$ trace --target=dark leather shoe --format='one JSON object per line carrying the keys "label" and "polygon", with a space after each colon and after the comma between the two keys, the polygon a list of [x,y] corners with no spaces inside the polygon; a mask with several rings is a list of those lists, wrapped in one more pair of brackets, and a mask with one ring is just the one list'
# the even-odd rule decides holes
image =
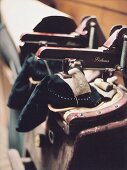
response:
{"label": "dark leather shoe", "polygon": [[76,97],[75,96],[72,90],[68,84],[62,79],[57,75],[53,75],[49,76],[46,76],[36,87],[31,95],[31,96],[23,109],[19,117],[18,124],[16,130],[20,132],[25,132],[29,131],[33,129],[45,120],[48,112],[48,104],[52,104],[51,105],[56,108],[73,107],[87,107],[89,108],[97,106],[102,100],[102,96],[99,94],[95,88],[90,86],[91,90],[91,92],[90,93],[86,93]]}

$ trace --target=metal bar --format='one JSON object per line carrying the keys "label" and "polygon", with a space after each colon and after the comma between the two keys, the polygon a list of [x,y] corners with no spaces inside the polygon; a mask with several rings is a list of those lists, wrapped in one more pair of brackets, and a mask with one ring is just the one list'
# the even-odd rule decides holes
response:
{"label": "metal bar", "polygon": [[95,22],[91,22],[90,25],[90,30],[89,43],[89,48],[92,49],[94,45],[95,31],[95,27],[96,23]]}
{"label": "metal bar", "polygon": [[65,47],[63,46],[70,47],[84,47],[88,46],[88,37],[86,36],[82,37],[78,36],[73,36],[65,34],[60,34],[62,35],[58,34],[59,35],[55,34],[39,34],[41,35],[37,34],[25,34],[20,40],[25,43],[38,44],[42,43],[43,45],[45,42],[49,45],[61,46]]}
{"label": "metal bar", "polygon": [[20,40],[25,42],[26,41],[41,41],[45,39],[49,39],[47,38],[51,39],[49,38],[53,39],[58,38],[58,39],[69,38],[73,38],[71,39],[75,38],[75,36],[70,34],[63,34],[49,33],[42,33],[35,32],[31,33],[27,33],[21,36]]}
{"label": "metal bar", "polygon": [[115,52],[107,50],[92,49],[88,50],[90,49],[78,48],[80,49],[72,48],[65,48],[41,47],[38,52],[38,56],[37,57],[49,60],[64,60],[65,58],[76,59],[82,61],[83,61],[84,67],[84,68],[88,69],[87,68],[93,69],[98,68],[103,69],[110,68],[114,68],[118,65],[120,64],[120,54],[114,51]]}
{"label": "metal bar", "polygon": [[124,35],[124,38],[122,51],[120,65],[123,70],[125,67],[125,62],[127,55],[127,35]]}

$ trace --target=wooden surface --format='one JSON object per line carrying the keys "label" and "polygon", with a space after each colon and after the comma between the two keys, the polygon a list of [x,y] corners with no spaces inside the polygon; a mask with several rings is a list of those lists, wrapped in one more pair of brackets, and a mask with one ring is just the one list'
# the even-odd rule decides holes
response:
{"label": "wooden surface", "polygon": [[40,126],[29,133],[27,133],[26,147],[30,154],[34,163],[38,170],[80,170],[94,170],[126,170],[127,166],[127,149],[126,145],[127,139],[126,137],[127,133],[127,119],[109,123],[105,125],[99,126],[81,131],[75,138],[71,138],[67,136],[61,134],[55,133],[56,140],[55,140],[54,144],[47,145],[40,148],[35,145],[34,141],[36,134],[40,134],[43,130],[43,127]]}
{"label": "wooden surface", "polygon": [[[9,73],[7,70],[8,70],[5,65],[3,61],[0,60],[0,170],[11,170],[11,168],[10,163],[8,157],[8,121],[9,117],[8,110],[6,106],[6,104],[9,88],[9,82],[7,78],[7,76]],[[6,73],[5,74],[6,70],[8,73],[7,74]],[[6,74],[6,77],[5,75]]]}
{"label": "wooden surface", "polygon": [[97,17],[98,21],[104,32],[107,37],[108,37],[109,33],[110,30],[113,25],[122,24],[127,25],[127,1],[125,0],[86,0],[59,0],[61,1],[54,0],[58,9],[70,15],[76,20],[77,24],[79,23],[84,16],[94,15]]}
{"label": "wooden surface", "polygon": [[[38,147],[35,144],[35,138],[37,134],[42,134],[46,126],[45,127],[45,122],[43,123],[32,131],[26,134],[26,149],[28,153],[29,151],[32,160],[34,163],[37,170],[67,170],[68,165],[70,160],[72,156],[73,150],[74,149],[71,141],[65,140],[66,138],[65,136],[58,135],[55,140],[54,144],[47,144],[46,146]],[[63,138],[65,137],[65,139]]]}
{"label": "wooden surface", "polygon": [[8,142],[7,144],[8,140],[8,135],[7,137],[8,132],[7,128],[3,126],[0,126],[0,170],[12,170],[10,164],[8,157],[8,148],[7,150],[8,146]]}
{"label": "wooden surface", "polygon": [[10,149],[8,155],[9,155],[9,159],[11,163],[11,165],[13,170],[17,170],[18,167],[18,170],[25,170],[25,166],[24,166],[21,158],[18,151],[14,149]]}

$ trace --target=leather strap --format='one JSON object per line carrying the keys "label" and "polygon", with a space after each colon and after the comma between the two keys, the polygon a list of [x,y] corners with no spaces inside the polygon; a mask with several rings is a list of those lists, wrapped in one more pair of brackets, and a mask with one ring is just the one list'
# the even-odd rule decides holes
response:
{"label": "leather strap", "polygon": [[72,76],[71,77],[65,78],[61,75],[63,74],[58,73],[57,75],[62,79],[69,85],[72,90],[74,94],[74,96],[78,96],[86,93],[90,93],[91,92],[90,87],[88,83],[84,74],[77,68],[74,68],[70,70],[69,69],[68,74]]}

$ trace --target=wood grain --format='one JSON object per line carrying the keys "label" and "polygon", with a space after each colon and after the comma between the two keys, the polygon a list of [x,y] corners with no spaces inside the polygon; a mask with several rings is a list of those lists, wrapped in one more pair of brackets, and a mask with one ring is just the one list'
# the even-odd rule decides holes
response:
{"label": "wood grain", "polygon": [[112,26],[115,25],[120,24],[127,25],[127,1],[125,0],[86,0],[63,0],[59,1],[55,0],[56,5],[57,3],[57,8],[62,11],[70,15],[76,20],[77,24],[79,24],[79,23],[84,16],[93,15],[95,15],[96,16],[99,23],[102,28],[102,29],[107,37],[109,36],[109,33]]}

